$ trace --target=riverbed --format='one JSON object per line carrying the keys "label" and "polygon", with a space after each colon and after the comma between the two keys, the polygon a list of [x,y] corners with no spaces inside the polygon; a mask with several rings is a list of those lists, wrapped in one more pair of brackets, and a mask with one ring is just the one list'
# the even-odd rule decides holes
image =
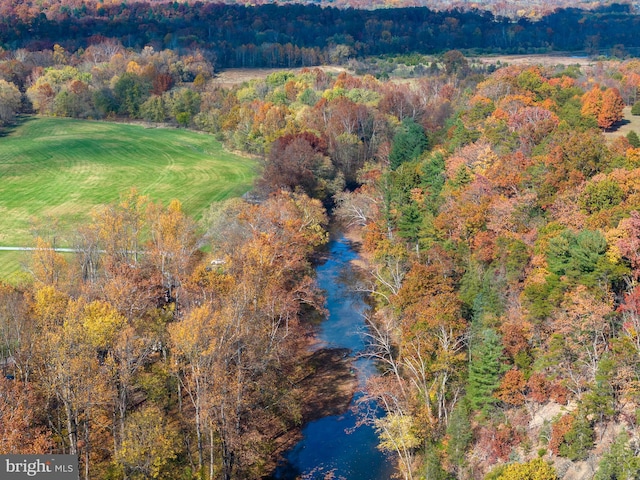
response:
{"label": "riverbed", "polygon": [[360,416],[355,408],[358,399],[362,397],[362,390],[368,377],[376,371],[372,360],[358,357],[366,348],[363,333],[367,327],[363,314],[367,307],[363,295],[353,291],[354,279],[356,274],[354,263],[359,257],[352,243],[341,235],[329,243],[329,252],[326,261],[318,266],[316,271],[318,286],[325,291],[328,315],[318,328],[316,349],[330,348],[347,349],[353,361],[353,374],[357,376],[360,391],[355,394],[348,409],[343,414],[324,417],[307,424],[302,431],[303,439],[284,455],[285,460],[274,473],[274,478],[282,480],[311,479],[388,480],[395,470],[393,460],[377,449],[378,439],[373,427],[367,424],[359,425]]}

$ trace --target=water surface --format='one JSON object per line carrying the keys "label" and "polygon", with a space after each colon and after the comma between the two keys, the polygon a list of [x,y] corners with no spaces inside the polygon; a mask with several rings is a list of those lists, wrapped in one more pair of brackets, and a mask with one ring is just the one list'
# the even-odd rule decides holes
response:
{"label": "water surface", "polygon": [[[358,414],[350,410],[341,415],[324,417],[308,424],[302,431],[303,439],[285,454],[286,462],[278,467],[274,475],[275,479],[290,480],[298,478],[315,479],[331,478],[353,480],[388,480],[394,471],[393,465],[389,458],[377,449],[378,439],[372,427],[368,425],[357,426]],[[367,328],[362,313],[366,307],[363,296],[352,291],[354,272],[351,262],[359,257],[345,237],[341,236],[329,244],[329,255],[327,261],[317,267],[317,280],[320,287],[326,292],[328,316],[322,323],[318,333],[319,347],[349,348],[353,358],[366,349],[362,332]],[[362,388],[367,377],[373,373],[374,366],[371,360],[361,358],[354,361],[354,368]],[[351,406],[363,395],[358,391],[353,400]]]}

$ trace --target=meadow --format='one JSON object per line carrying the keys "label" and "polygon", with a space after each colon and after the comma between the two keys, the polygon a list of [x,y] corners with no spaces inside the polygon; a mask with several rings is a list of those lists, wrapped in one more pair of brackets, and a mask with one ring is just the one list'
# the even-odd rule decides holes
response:
{"label": "meadow", "polygon": [[[24,117],[17,125],[0,136],[0,246],[29,246],[33,244],[33,230],[38,225],[48,228],[54,223],[60,233],[61,245],[70,237],[76,226],[89,220],[91,211],[100,205],[116,201],[120,195],[133,187],[153,200],[166,204],[175,198],[181,201],[186,212],[197,219],[214,202],[241,195],[250,189],[256,172],[256,161],[226,151],[212,136],[180,129],[160,128],[147,128],[143,126],[56,118]],[[20,267],[22,252],[0,252],[0,279]]]}

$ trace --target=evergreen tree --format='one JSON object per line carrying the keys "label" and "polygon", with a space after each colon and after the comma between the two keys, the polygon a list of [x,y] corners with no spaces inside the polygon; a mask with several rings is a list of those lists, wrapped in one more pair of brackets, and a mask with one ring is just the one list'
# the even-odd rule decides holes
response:
{"label": "evergreen tree", "polygon": [[573,461],[583,460],[587,458],[589,450],[593,449],[594,443],[594,431],[593,426],[587,417],[585,412],[578,412],[570,430],[565,434],[563,442],[559,447],[559,455],[567,458]]}
{"label": "evergreen tree", "polygon": [[423,217],[418,206],[413,202],[411,202],[402,209],[400,218],[398,221],[398,233],[400,237],[404,238],[410,242],[415,243],[417,248]]}
{"label": "evergreen tree", "polygon": [[442,462],[434,446],[429,446],[425,454],[424,465],[424,478],[431,480],[453,480],[453,478],[442,466]]}
{"label": "evergreen tree", "polygon": [[467,403],[463,398],[463,401],[459,402],[451,413],[447,430],[448,441],[446,450],[450,463],[453,467],[456,473],[460,472],[466,462],[466,450],[473,438],[472,431],[472,427],[469,418],[469,408]]}
{"label": "evergreen tree", "polygon": [[609,354],[605,354],[599,361],[595,377],[595,383],[590,390],[584,395],[584,404],[586,412],[595,418],[602,424],[604,420],[614,415],[616,411],[616,404],[614,387],[612,384],[611,379],[615,377],[616,363]]}
{"label": "evergreen tree", "polygon": [[486,329],[479,335],[478,344],[474,349],[472,346],[472,357],[469,369],[469,373],[468,390],[467,395],[472,408],[485,410],[499,401],[493,395],[500,383],[500,377],[504,369],[502,362],[503,354],[503,347],[499,336],[494,329]]}
{"label": "evergreen tree", "polygon": [[632,147],[636,148],[640,147],[640,137],[638,137],[638,134],[634,131],[629,131],[629,132],[626,137]]}
{"label": "evergreen tree", "polygon": [[631,111],[632,115],[640,115],[640,102],[636,102],[632,107]]}
{"label": "evergreen tree", "polygon": [[640,457],[636,456],[629,444],[629,438],[627,432],[622,432],[616,439],[608,452],[604,454],[600,462],[598,470],[593,480],[604,480],[635,479],[640,478]]}
{"label": "evergreen tree", "polygon": [[395,170],[403,163],[418,158],[428,147],[428,140],[423,127],[415,122],[411,119],[407,118],[402,123],[401,127],[394,137],[391,150],[389,157],[391,168]]}
{"label": "evergreen tree", "polygon": [[423,165],[421,183],[423,187],[426,187],[427,195],[426,206],[432,213],[436,214],[440,203],[438,200],[446,179],[445,174],[445,161],[443,156],[440,152],[431,156]]}

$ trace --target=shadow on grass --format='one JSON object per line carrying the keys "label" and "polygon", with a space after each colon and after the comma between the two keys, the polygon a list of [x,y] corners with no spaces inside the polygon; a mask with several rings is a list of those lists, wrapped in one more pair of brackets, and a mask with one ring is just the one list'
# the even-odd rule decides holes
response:
{"label": "shadow on grass", "polygon": [[35,117],[28,115],[19,115],[13,122],[4,127],[0,127],[0,138],[7,137],[14,133],[17,128],[29,122],[34,120]]}
{"label": "shadow on grass", "polygon": [[619,128],[623,126],[631,124],[631,121],[625,118],[623,119],[615,124],[614,123],[614,128],[618,129]]}

